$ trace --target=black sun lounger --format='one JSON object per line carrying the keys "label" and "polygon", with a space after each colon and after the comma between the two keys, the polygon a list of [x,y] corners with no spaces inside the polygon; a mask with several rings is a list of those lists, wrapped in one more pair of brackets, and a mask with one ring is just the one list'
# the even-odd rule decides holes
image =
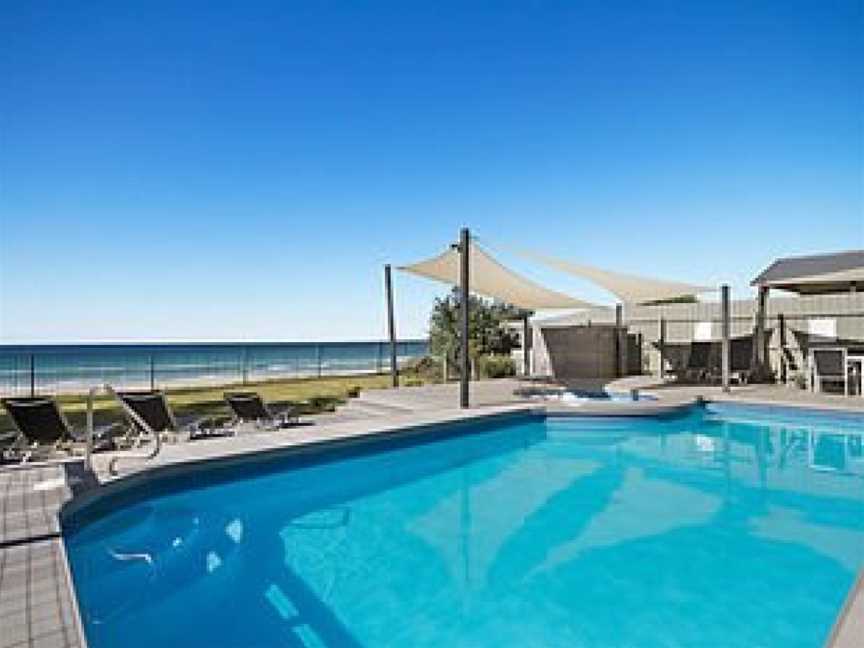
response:
{"label": "black sun lounger", "polygon": [[[2,399],[2,404],[9,414],[16,428],[18,435],[6,449],[7,454],[26,462],[35,454],[42,454],[60,450],[71,452],[75,443],[86,443],[86,433],[77,431],[71,426],[54,398],[45,396],[35,397],[12,397]],[[115,429],[113,425],[94,430],[93,451],[114,449],[112,433]]]}
{"label": "black sun lounger", "polygon": [[191,439],[213,436],[224,436],[234,433],[231,429],[215,425],[213,417],[201,417],[184,426],[179,425],[163,391],[139,391],[113,392],[122,407],[131,428],[139,434],[149,434],[154,433],[178,437],[185,434]]}
{"label": "black sun lounger", "polygon": [[269,429],[273,429],[290,426],[298,422],[296,411],[292,406],[276,411],[272,410],[263,400],[257,392],[236,392],[234,393],[225,393],[224,397],[238,422],[257,424]]}

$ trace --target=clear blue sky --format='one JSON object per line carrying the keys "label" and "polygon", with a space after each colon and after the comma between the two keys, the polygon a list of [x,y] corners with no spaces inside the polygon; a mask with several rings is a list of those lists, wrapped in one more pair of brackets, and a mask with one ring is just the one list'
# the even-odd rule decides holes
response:
{"label": "clear blue sky", "polygon": [[[9,341],[128,339],[365,339],[384,335],[381,264],[409,262],[440,251],[465,223],[481,238],[625,271],[712,284],[730,282],[737,297],[749,295],[748,281],[774,256],[864,247],[862,172],[864,38],[861,1],[531,2],[405,8],[406,3],[177,2],[33,2],[6,3],[0,23],[0,340]],[[396,283],[400,334],[421,335],[437,286],[400,274]],[[588,299],[611,301],[603,292],[515,259],[513,265],[535,279]]]}

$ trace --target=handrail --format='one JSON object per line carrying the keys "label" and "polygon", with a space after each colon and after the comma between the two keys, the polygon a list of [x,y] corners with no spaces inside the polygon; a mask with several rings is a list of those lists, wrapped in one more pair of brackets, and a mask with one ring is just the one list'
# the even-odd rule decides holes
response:
{"label": "handrail", "polygon": [[[117,462],[122,459],[136,459],[151,460],[158,455],[162,447],[161,433],[156,432],[131,408],[125,402],[110,385],[106,384],[101,388],[116,400],[123,410],[125,415],[143,430],[153,435],[155,442],[153,449],[147,455],[133,455],[115,456],[109,463],[108,470],[113,475],[117,475],[116,466]],[[88,397],[88,414],[87,448],[85,460],[85,465],[89,470],[91,467],[91,456],[94,432],[93,425],[93,396],[99,388],[95,387],[90,390]]]}
{"label": "handrail", "polygon": [[104,387],[94,386],[88,390],[87,402],[86,421],[85,450],[85,454],[84,467],[87,472],[92,472],[92,457],[93,439],[95,434],[94,421],[94,399],[96,392]]}
{"label": "handrail", "polygon": [[121,459],[128,458],[136,458],[150,461],[157,456],[161,450],[162,445],[161,434],[154,431],[139,414],[127,405],[127,404],[110,385],[105,385],[106,391],[116,399],[121,406],[127,416],[133,420],[141,429],[153,435],[155,440],[154,448],[146,455],[142,455],[123,457],[118,456],[113,458],[109,464],[109,472],[113,475],[117,475],[116,466],[117,462]]}

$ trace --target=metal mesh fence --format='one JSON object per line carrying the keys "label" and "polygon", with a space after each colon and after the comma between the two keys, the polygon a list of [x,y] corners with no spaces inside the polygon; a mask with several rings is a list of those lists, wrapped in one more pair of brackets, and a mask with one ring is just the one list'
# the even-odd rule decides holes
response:
{"label": "metal mesh fence", "polygon": [[[193,344],[147,345],[13,346],[0,348],[0,395],[83,393],[93,386],[107,383],[119,389],[147,389],[239,384],[279,379],[378,373],[389,370],[389,342],[374,342],[253,344],[243,345]],[[400,364],[426,354],[429,346],[422,339],[397,342],[397,357]]]}

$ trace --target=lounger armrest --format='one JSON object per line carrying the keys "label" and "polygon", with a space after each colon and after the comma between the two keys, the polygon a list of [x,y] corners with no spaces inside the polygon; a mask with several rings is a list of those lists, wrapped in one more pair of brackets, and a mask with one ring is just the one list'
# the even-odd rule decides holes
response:
{"label": "lounger armrest", "polygon": [[218,429],[231,428],[235,420],[231,416],[225,415],[207,415],[195,419],[181,426],[181,430],[192,433]]}
{"label": "lounger armrest", "polygon": [[284,403],[282,404],[273,404],[269,405],[269,409],[275,419],[278,419],[287,422],[296,421],[299,417],[299,407],[292,403]]}
{"label": "lounger armrest", "polygon": [[[128,426],[124,423],[120,421],[95,427],[93,436],[94,440],[99,439],[111,438],[115,436],[121,436],[127,434],[128,430]],[[71,429],[72,439],[79,442],[87,440],[87,430]]]}
{"label": "lounger armrest", "polygon": [[8,443],[10,444],[15,442],[21,437],[21,433],[15,430],[0,432],[0,446],[6,445]]}

